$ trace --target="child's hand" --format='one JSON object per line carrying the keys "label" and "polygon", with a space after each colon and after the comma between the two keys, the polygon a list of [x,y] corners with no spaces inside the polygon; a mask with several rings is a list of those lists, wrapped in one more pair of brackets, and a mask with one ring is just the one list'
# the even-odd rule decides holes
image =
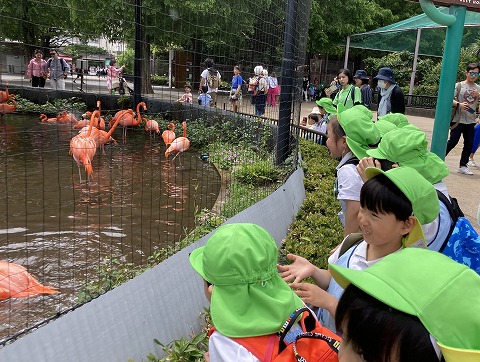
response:
{"label": "child's hand", "polygon": [[365,183],[367,180],[367,178],[365,174],[365,169],[368,167],[374,167],[381,168],[380,162],[376,160],[372,157],[364,157],[364,158],[360,160],[358,165],[356,167],[357,171],[362,179]]}
{"label": "child's hand", "polygon": [[278,268],[280,272],[280,276],[286,281],[300,282],[303,279],[312,276],[315,270],[315,266],[311,264],[308,260],[302,257],[292,254],[287,254],[287,258],[294,262],[291,264],[282,266],[282,265],[277,264],[277,268]]}
{"label": "child's hand", "polygon": [[210,360],[209,351],[208,351],[206,352],[205,352],[204,356],[205,362],[210,362]]}
{"label": "child's hand", "polygon": [[334,316],[338,302],[338,300],[326,291],[314,284],[304,283],[291,283],[290,286],[294,291],[301,299],[305,303],[321,308],[327,309],[332,316]]}

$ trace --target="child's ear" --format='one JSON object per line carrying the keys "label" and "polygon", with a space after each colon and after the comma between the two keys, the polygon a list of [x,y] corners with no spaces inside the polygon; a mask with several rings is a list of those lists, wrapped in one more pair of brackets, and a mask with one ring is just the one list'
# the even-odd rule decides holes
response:
{"label": "child's ear", "polygon": [[402,235],[407,235],[414,227],[418,221],[417,220],[413,215],[409,216],[407,220],[404,221],[404,224],[402,228]]}

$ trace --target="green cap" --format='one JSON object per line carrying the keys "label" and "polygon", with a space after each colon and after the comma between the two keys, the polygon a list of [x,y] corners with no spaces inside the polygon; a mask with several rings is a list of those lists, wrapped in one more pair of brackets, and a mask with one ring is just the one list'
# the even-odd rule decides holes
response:
{"label": "green cap", "polygon": [[407,166],[403,166],[384,171],[375,167],[367,167],[365,173],[368,179],[369,179],[379,174],[383,174],[391,180],[402,192],[408,199],[411,202],[414,216],[418,219],[421,224],[427,224],[435,220],[440,211],[437,193],[433,185],[429,182],[414,169]]}
{"label": "green cap", "polygon": [[437,341],[447,362],[469,362],[480,361],[480,277],[477,273],[466,266],[458,263],[437,252],[419,248],[407,248],[396,253],[390,254],[377,263],[361,271],[333,265],[329,266],[332,275],[339,285],[345,288],[351,283],[368,294],[391,307],[408,314],[417,316],[428,331]]}
{"label": "green cap", "polygon": [[206,280],[214,285],[211,300],[210,311],[213,323],[218,331],[228,337],[245,337],[265,335],[277,332],[292,312],[304,304],[279,275],[277,269],[278,248],[273,238],[266,230],[255,224],[225,224],[219,227],[204,246],[193,251],[190,256],[190,262],[193,268]]}
{"label": "green cap", "polygon": [[400,113],[388,113],[388,114],[378,117],[379,122],[380,121],[385,121],[394,124],[395,126],[400,128],[405,126],[409,124],[407,117],[404,114]]}
{"label": "green cap", "polygon": [[394,124],[386,121],[377,120],[379,121],[375,122],[374,121],[374,125],[377,129],[382,137],[387,133],[397,128]]}
{"label": "green cap", "polygon": [[357,105],[338,113],[338,120],[346,135],[346,141],[349,148],[358,159],[361,159],[368,156],[366,152],[372,146],[377,145],[380,140],[380,134],[372,121],[370,110],[362,105]]}
{"label": "green cap", "polygon": [[428,151],[427,148],[428,143],[424,132],[408,126],[402,128],[398,128],[385,134],[376,149],[370,149],[366,151],[369,156],[379,159],[385,159],[397,163],[401,166],[408,166],[413,168],[432,184],[439,182],[450,173],[448,168],[444,161],[439,158],[436,154]]}
{"label": "green cap", "polygon": [[320,107],[324,108],[326,112],[326,113],[335,115],[337,114],[337,110],[333,103],[332,99],[327,97],[325,97],[316,101],[316,104]]}

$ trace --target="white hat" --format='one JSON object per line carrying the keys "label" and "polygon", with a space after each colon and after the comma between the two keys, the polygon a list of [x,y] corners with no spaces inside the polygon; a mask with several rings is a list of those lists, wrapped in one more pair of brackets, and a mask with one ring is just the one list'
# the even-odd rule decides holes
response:
{"label": "white hat", "polygon": [[311,114],[320,114],[320,110],[319,107],[315,106],[310,113]]}

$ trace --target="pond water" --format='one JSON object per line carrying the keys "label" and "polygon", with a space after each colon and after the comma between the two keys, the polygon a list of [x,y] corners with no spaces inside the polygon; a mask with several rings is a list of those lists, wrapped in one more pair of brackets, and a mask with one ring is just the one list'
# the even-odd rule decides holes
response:
{"label": "pond water", "polygon": [[195,211],[213,207],[219,193],[221,181],[216,169],[192,150],[187,151],[176,159],[174,164],[163,156],[166,148],[158,135],[155,140],[141,128],[128,129],[126,145],[122,143],[121,126],[112,135],[119,143],[106,145],[104,154],[98,148],[92,163],[94,176],[87,184],[85,172],[81,167],[82,183],[80,179],[77,164],[69,154],[69,141],[78,132],[69,125],[41,123],[36,116],[6,115],[0,122],[0,258],[26,267],[41,283],[58,288],[59,294],[0,301],[0,339],[4,339],[40,321],[75,305],[76,294],[94,277],[98,267],[105,258],[114,258],[144,266],[147,257],[160,248],[182,239],[187,231],[193,228]]}

